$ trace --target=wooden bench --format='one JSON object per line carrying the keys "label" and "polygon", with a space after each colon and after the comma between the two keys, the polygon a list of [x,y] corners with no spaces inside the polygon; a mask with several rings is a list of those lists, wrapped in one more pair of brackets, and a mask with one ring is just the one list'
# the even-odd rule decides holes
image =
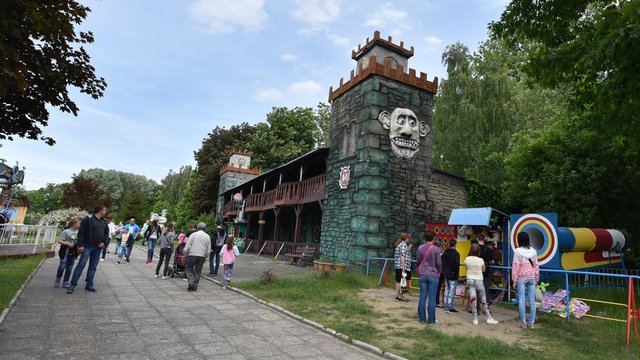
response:
{"label": "wooden bench", "polygon": [[287,253],[283,255],[291,258],[291,264],[297,263],[298,266],[304,263],[311,263],[314,259],[317,248],[317,244],[307,244],[303,245],[297,245],[292,253]]}

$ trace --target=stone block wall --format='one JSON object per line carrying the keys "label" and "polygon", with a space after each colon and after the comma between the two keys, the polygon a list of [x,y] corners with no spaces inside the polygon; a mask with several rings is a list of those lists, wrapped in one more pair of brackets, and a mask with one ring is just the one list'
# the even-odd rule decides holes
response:
{"label": "stone block wall", "polygon": [[[434,207],[430,192],[432,141],[431,131],[422,139],[418,153],[410,159],[400,157],[391,151],[389,133],[377,119],[382,110],[390,113],[397,108],[407,108],[412,110],[420,120],[425,120],[430,128],[432,121],[433,93],[379,76],[371,76],[332,101],[331,129],[329,139],[329,154],[321,236],[321,256],[327,259],[344,261],[351,265],[362,265],[370,257],[388,257],[393,255],[394,243],[402,231],[411,233],[415,242],[422,241],[425,222]],[[338,185],[340,171],[343,166],[350,166],[350,181],[347,189],[340,189]]]}
{"label": "stone block wall", "polygon": [[431,212],[432,216],[430,221],[437,222],[447,222],[452,210],[456,208],[465,208],[467,203],[466,194],[465,182],[464,178],[436,169],[432,168],[431,182],[429,185],[429,198],[433,200]]}

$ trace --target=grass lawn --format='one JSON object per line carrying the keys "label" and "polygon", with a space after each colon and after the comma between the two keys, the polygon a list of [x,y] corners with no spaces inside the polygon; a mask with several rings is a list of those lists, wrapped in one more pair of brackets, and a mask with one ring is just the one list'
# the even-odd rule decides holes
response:
{"label": "grass lawn", "polygon": [[366,278],[360,274],[346,273],[331,273],[330,277],[315,274],[300,278],[275,278],[271,281],[259,280],[240,282],[236,286],[264,300],[281,306],[299,315],[324,325],[349,336],[410,359],[491,359],[521,357],[526,356],[527,360],[542,359],[609,359],[640,358],[639,340],[634,341],[629,349],[624,346],[625,324],[585,318],[568,322],[557,315],[541,313],[537,322],[541,325],[538,329],[514,332],[514,337],[527,337],[526,344],[518,343],[510,345],[504,342],[481,337],[447,335],[438,330],[419,324],[413,319],[400,319],[392,314],[377,311],[359,295],[360,289],[375,287],[375,280]]}
{"label": "grass lawn", "polygon": [[0,309],[4,310],[28,277],[43,259],[44,255],[40,256],[30,256],[20,259],[6,259],[0,260]]}

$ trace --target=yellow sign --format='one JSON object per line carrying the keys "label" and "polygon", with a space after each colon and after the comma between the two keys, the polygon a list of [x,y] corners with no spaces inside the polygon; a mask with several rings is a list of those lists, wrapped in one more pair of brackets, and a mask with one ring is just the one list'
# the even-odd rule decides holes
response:
{"label": "yellow sign", "polygon": [[262,224],[261,225],[266,223],[266,221],[264,220],[260,220],[259,219],[258,224]]}

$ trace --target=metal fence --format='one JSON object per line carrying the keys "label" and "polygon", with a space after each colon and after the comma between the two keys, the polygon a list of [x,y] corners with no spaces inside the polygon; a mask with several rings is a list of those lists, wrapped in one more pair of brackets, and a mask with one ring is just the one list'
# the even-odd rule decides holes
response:
{"label": "metal fence", "polygon": [[42,247],[52,247],[56,242],[57,227],[54,225],[39,226],[41,225],[28,225],[7,223],[0,225],[0,245],[33,245],[34,249],[39,246]]}

